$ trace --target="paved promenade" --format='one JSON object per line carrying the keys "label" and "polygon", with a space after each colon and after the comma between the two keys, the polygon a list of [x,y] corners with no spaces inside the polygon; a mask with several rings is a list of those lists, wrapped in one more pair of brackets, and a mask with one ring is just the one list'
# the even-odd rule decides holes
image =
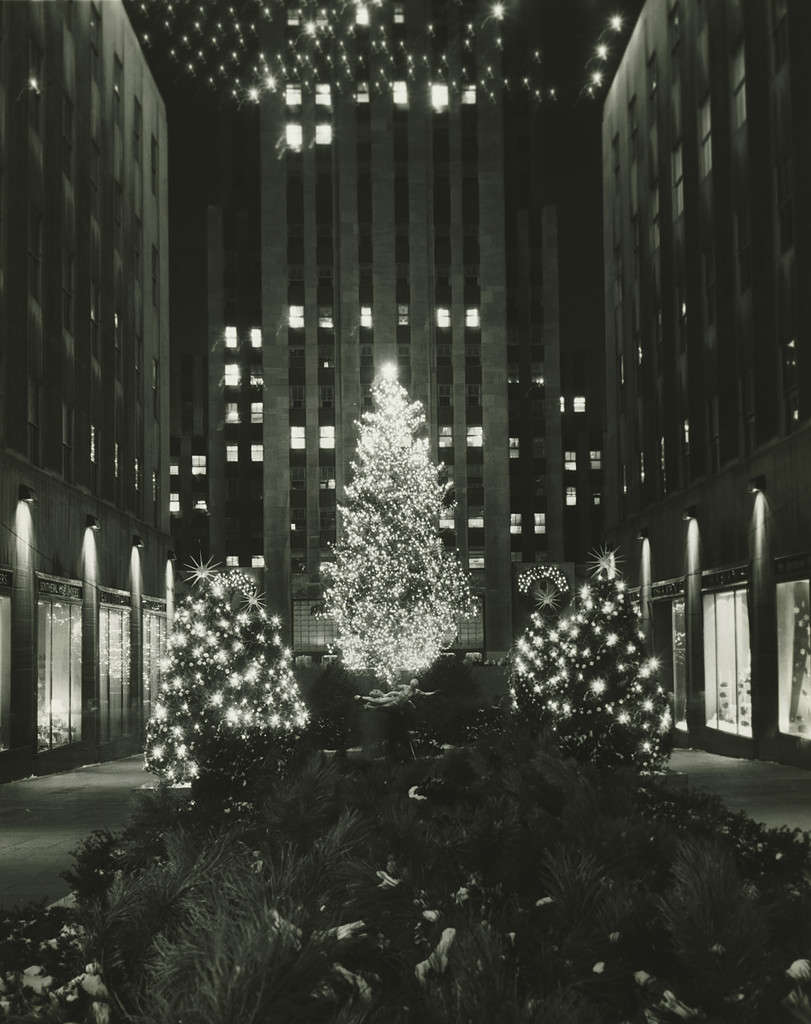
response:
{"label": "paved promenade", "polygon": [[[150,778],[143,770],[141,755],[54,775],[0,784],[0,908],[34,900],[55,901],[68,893],[68,886],[58,875],[71,866],[70,852],[94,829],[119,830],[126,822],[136,793]],[[757,820],[773,826],[786,825],[811,830],[811,772],[765,762],[739,760],[692,750],[675,750],[670,767],[687,774],[689,786],[718,793],[732,810],[744,810]]]}
{"label": "paved promenade", "polygon": [[143,757],[139,755],[111,762],[84,767],[63,773],[0,784],[0,908],[35,900],[53,901],[67,894],[69,887],[58,875],[72,865],[70,853],[92,830],[106,828],[113,830],[121,828],[127,820],[135,792],[150,778],[143,770]]}

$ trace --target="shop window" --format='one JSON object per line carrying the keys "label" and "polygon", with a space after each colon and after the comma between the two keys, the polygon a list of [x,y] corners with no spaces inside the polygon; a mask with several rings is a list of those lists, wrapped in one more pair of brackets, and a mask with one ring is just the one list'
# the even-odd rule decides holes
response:
{"label": "shop window", "polygon": [[100,687],[99,716],[100,738],[103,743],[129,734],[131,729],[130,694],[130,609],[125,607],[101,605],[99,609],[99,673]]}
{"label": "shop window", "polygon": [[38,691],[37,716],[38,750],[48,750],[81,741],[81,680],[82,672],[81,649],[82,640],[81,601],[57,600],[45,598],[38,601]]}
{"label": "shop window", "polygon": [[167,619],[165,614],[155,611],[145,610],[143,616],[143,723],[149,722],[152,712],[152,702],[158,693],[162,678],[162,661],[166,654],[167,642]]}
{"label": "shop window", "polygon": [[0,594],[0,750],[9,749],[10,700],[10,628],[11,604],[9,596]]}
{"label": "shop window", "polygon": [[704,594],[703,601],[705,689],[706,723],[708,727],[743,736],[751,736],[751,673],[747,592],[744,587],[733,590]]}
{"label": "shop window", "polygon": [[686,653],[686,623],[684,598],[678,598],[671,603],[672,663],[674,704],[673,713],[675,728],[687,731],[687,676]]}
{"label": "shop window", "polygon": [[779,713],[779,730],[783,733],[800,736],[811,739],[811,624],[809,580],[783,582],[777,585],[778,657]]}

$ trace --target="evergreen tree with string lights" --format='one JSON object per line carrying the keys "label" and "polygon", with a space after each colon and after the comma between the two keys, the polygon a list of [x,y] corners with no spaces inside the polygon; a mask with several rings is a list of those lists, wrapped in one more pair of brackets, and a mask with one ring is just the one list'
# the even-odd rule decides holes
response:
{"label": "evergreen tree with string lights", "polygon": [[371,387],[373,410],[364,413],[358,428],[357,450],[352,465],[352,477],[339,508],[341,535],[333,550],[334,560],[321,566],[328,583],[323,608],[336,624],[336,646],[347,669],[372,673],[383,685],[387,706],[392,706],[392,694],[401,686],[404,700],[415,696],[415,686],[406,686],[404,677],[424,671],[455,638],[459,617],[472,615],[474,610],[467,578],[454,552],[446,551],[439,529],[439,517],[453,512],[447,493],[450,485],[442,480],[444,466],[432,464],[422,403],[409,401],[408,393],[396,380],[396,367],[385,366]]}
{"label": "evergreen tree with string lights", "polygon": [[645,643],[637,611],[625,583],[617,573],[615,552],[603,551],[597,559],[592,580],[580,589],[572,606],[558,615],[537,613],[516,646],[511,683],[512,707],[524,717],[553,730],[563,752],[601,767],[633,766],[642,771],[663,769],[672,745],[672,718],[668,699],[657,679],[658,660],[645,656]]}
{"label": "evergreen tree with string lights", "polygon": [[235,569],[219,573],[212,564],[199,564],[190,575],[192,589],[176,610],[161,687],[146,732],[145,767],[169,784],[198,781],[213,788],[244,785],[252,769],[260,763],[281,769],[309,719],[291,668],[291,652],[282,646],[278,618],[267,615],[252,577]]}

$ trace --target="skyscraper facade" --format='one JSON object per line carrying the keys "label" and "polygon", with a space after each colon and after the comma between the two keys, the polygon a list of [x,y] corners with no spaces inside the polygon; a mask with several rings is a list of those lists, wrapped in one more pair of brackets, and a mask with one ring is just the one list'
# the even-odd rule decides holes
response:
{"label": "skyscraper facade", "polygon": [[811,360],[808,355],[809,295],[803,285],[811,252],[808,224],[811,184],[802,172],[809,160],[809,110],[805,74],[811,47],[811,26],[805,4],[782,0],[763,3],[744,0],[647,0],[605,103],[603,126],[607,452],[606,497],[609,533],[620,546],[632,581],[639,586],[642,615],[673,691],[677,727],[685,741],[722,751],[808,763],[811,753],[811,662],[809,658],[809,527],[811,523]]}
{"label": "skyscraper facade", "polygon": [[[370,384],[384,362],[397,363],[400,382],[425,406],[433,455],[447,465],[458,509],[440,524],[448,544],[457,548],[480,599],[480,615],[459,625],[458,649],[502,656],[513,642],[516,578],[529,563],[563,560],[564,539],[556,210],[544,202],[542,112],[504,93],[490,62],[501,57],[486,40],[466,40],[466,13],[479,7],[414,0],[386,8],[387,29],[395,43],[391,61],[382,61],[361,11],[350,41],[353,78],[317,66],[262,94],[258,107],[221,116],[205,221],[196,219],[208,258],[194,273],[197,288],[205,281],[205,303],[184,303],[184,324],[174,328],[172,510],[178,551],[256,570],[288,624],[296,653],[323,654],[331,637],[330,624],[320,615],[321,567],[340,528],[336,511],[354,452],[357,420],[368,406]],[[304,31],[298,7],[291,5],[267,25],[266,47],[284,49]],[[183,259],[196,248],[190,236]]]}
{"label": "skyscraper facade", "polygon": [[168,305],[167,128],[163,103],[120,2],[9,3],[0,5],[0,776],[37,772],[137,748],[155,686],[167,627],[168,477]]}

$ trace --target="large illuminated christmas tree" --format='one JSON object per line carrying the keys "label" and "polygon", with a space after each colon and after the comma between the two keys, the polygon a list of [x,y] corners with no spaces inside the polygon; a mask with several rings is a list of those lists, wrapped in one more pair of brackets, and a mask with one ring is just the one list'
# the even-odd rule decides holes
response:
{"label": "large illuminated christmas tree", "polygon": [[645,655],[644,635],[639,628],[639,616],[624,581],[617,575],[614,554],[608,551],[598,562],[593,580],[578,592],[574,605],[559,615],[537,612],[515,649],[511,687],[514,708],[526,718],[552,728],[563,751],[583,761],[607,767],[629,764],[646,771],[662,768],[672,746],[670,702],[657,680],[658,661]]}
{"label": "large illuminated christmas tree", "polygon": [[201,778],[222,783],[242,783],[258,762],[283,764],[308,719],[291,667],[291,652],[283,647],[278,630],[280,623],[263,609],[253,578],[234,569],[219,573],[210,566],[201,564],[192,575],[193,589],[176,610],[163,679],[146,733],[145,767],[171,784]]}
{"label": "large illuminated christmas tree", "polygon": [[396,369],[387,366],[372,385],[373,410],[363,414],[352,472],[340,510],[341,538],[334,548],[334,561],[321,567],[329,583],[325,595],[325,611],[335,622],[337,633],[335,644],[347,669],[373,673],[389,691],[408,676],[426,669],[455,638],[459,617],[473,614],[473,606],[466,576],[454,552],[446,550],[439,531],[440,514],[447,516],[454,509],[447,499],[448,484],[442,482],[443,468],[431,462],[422,403],[410,401],[406,391],[396,380]]}

